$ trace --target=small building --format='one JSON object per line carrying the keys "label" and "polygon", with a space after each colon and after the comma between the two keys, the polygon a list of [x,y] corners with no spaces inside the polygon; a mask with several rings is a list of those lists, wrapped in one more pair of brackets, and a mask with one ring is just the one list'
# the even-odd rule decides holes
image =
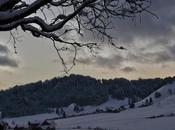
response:
{"label": "small building", "polygon": [[5,122],[1,120],[0,121],[0,130],[6,130],[8,128],[8,124]]}
{"label": "small building", "polygon": [[34,122],[28,122],[28,128],[32,130],[37,130],[39,128],[40,122],[36,121]]}
{"label": "small building", "polygon": [[55,122],[52,120],[46,120],[40,124],[40,126],[42,129],[43,130],[55,130]]}
{"label": "small building", "polygon": [[42,122],[29,122],[28,125],[29,129],[34,130],[55,130],[55,122],[52,120],[46,120]]}

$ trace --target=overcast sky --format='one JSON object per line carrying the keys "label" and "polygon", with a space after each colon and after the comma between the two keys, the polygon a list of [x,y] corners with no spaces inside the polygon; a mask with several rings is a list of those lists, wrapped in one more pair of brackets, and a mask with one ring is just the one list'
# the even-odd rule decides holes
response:
{"label": "overcast sky", "polygon": [[[174,76],[175,72],[175,12],[175,0],[154,0],[152,4],[152,8],[150,10],[155,13],[156,13],[159,19],[149,14],[144,13],[141,17],[141,24],[138,16],[136,23],[126,19],[122,20],[114,20],[112,24],[113,28],[110,33],[115,37],[115,41],[118,45],[122,45],[129,49],[127,51],[123,51],[112,48],[104,47],[99,53],[96,57],[90,57],[82,53],[80,60],[74,68],[69,72],[78,74],[89,75],[98,78],[106,78],[123,77],[131,79],[159,77]],[[40,80],[50,79],[51,78],[65,75],[61,72],[63,68],[60,63],[57,59],[56,51],[54,49],[51,42],[45,39],[38,39],[34,38],[29,34],[23,34],[22,38],[19,39],[23,41],[17,42],[17,50],[18,54],[14,54],[13,43],[7,43],[9,38],[9,32],[1,32],[0,35],[0,88],[4,89],[10,87],[12,87],[17,84],[23,84]]]}

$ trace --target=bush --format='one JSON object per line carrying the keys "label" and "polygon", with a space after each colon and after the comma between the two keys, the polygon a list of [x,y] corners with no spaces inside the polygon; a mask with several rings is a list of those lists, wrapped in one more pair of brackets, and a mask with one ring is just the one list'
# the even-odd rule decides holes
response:
{"label": "bush", "polygon": [[155,92],[155,98],[157,98],[161,97],[161,93],[159,92]]}
{"label": "bush", "polygon": [[149,105],[152,105],[153,104],[153,100],[150,96],[149,101]]}
{"label": "bush", "polygon": [[104,110],[99,108],[97,108],[96,111],[97,113],[101,113],[105,111]]}
{"label": "bush", "polygon": [[121,111],[126,110],[125,106],[123,105],[121,106],[120,106],[118,110]]}
{"label": "bush", "polygon": [[133,98],[132,99],[128,99],[129,108],[135,108],[135,104]]}
{"label": "bush", "polygon": [[171,96],[173,94],[172,89],[168,89],[168,92]]}
{"label": "bush", "polygon": [[117,109],[111,107],[110,109],[110,107],[106,107],[106,112],[109,113],[118,113],[121,112]]}

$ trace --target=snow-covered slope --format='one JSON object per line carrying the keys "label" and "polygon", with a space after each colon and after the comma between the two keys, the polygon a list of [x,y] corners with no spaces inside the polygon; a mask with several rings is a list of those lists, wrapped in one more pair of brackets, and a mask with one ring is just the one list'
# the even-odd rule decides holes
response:
{"label": "snow-covered slope", "polygon": [[155,97],[155,92],[143,100],[139,102],[136,104],[137,106],[143,104],[141,103],[145,103],[146,99],[148,99],[152,98],[153,100],[153,105],[145,107],[140,108],[128,109],[119,113],[103,113],[99,114],[89,115],[78,117],[63,119],[56,120],[57,128],[63,130],[75,128],[82,128],[79,130],[85,130],[89,128],[94,128],[99,127],[104,129],[117,130],[175,130],[175,124],[174,126],[175,116],[175,82],[171,83],[173,84],[168,84],[155,91],[161,93],[161,96],[158,98]]}
{"label": "snow-covered slope", "polygon": [[108,101],[103,104],[102,103],[99,107],[98,105],[98,108],[105,110],[107,106],[108,107],[118,108],[123,105],[128,105],[128,98],[123,99],[125,100],[120,100],[114,99],[110,97],[109,97]]}
{"label": "snow-covered slope", "polygon": [[[66,115],[66,116],[79,115],[91,113],[94,113],[96,110],[97,109],[105,110],[107,107],[110,108],[116,108],[114,109],[118,108],[123,105],[127,105],[128,101],[128,99],[120,100],[115,99],[111,98],[111,95],[108,100],[104,103],[98,106],[87,106],[83,107],[83,111],[77,112],[74,111],[74,108],[76,104],[73,104],[75,103],[69,105],[68,107],[64,107],[63,110],[65,111]],[[21,126],[26,126],[30,120],[31,123],[32,122],[38,122],[43,121],[47,119],[59,118],[63,116],[62,114],[58,115],[60,114],[50,113],[43,113],[45,114],[40,114],[28,116],[13,118],[5,118],[4,120],[6,123],[7,121],[9,125],[13,127],[16,125]]]}
{"label": "snow-covered slope", "polygon": [[175,113],[175,107],[164,107],[162,108],[154,106],[148,106],[150,107],[141,108],[129,109],[120,113],[104,113],[91,115],[78,117],[63,119],[56,120],[57,128],[60,129],[64,130],[69,129],[76,128],[78,127],[83,129],[81,130],[84,130],[88,128],[94,128],[98,127],[111,130],[175,130],[175,124],[174,126],[175,117],[165,117],[152,119],[146,118],[148,117],[162,115],[162,114],[167,115],[171,113]]}
{"label": "snow-covered slope", "polygon": [[19,126],[24,126],[28,125],[29,120],[31,122],[38,122],[43,121],[47,119],[51,119],[59,117],[58,116],[57,114],[45,113],[43,114],[39,114],[30,116],[26,116],[13,118],[6,118],[2,120],[6,122],[12,127],[15,127],[16,125]]}
{"label": "snow-covered slope", "polygon": [[[75,128],[79,128],[79,130],[87,130],[91,128],[91,130],[95,130],[93,128],[99,127],[104,129],[111,130],[175,130],[175,124],[174,126],[175,117],[164,117],[152,119],[148,118],[149,117],[163,115],[169,115],[173,113],[175,113],[175,109],[174,98],[167,100],[162,100],[166,104],[161,107],[154,105],[142,108],[129,109],[125,111],[123,111],[119,113],[105,113],[97,114],[82,116],[55,120],[56,126],[57,129],[66,130],[75,130]],[[43,118],[42,116],[44,116],[44,118],[49,118],[49,116],[54,117],[54,114],[53,116],[45,114],[43,115],[38,115],[26,117],[16,118],[6,119],[8,122],[13,121],[22,125],[25,124],[25,121],[30,120],[35,120]],[[166,105],[167,103],[172,105]]]}
{"label": "snow-covered slope", "polygon": [[[71,130],[75,130],[75,128],[79,128],[81,130],[87,130],[91,128],[93,129],[90,130],[94,130],[93,128],[100,127],[101,128],[112,130],[175,130],[175,124],[174,126],[175,116],[175,82],[171,83],[173,84],[168,84],[162,87],[140,102],[136,103],[136,106],[138,106],[144,103],[145,103],[146,99],[148,99],[152,98],[153,100],[153,105],[145,107],[140,108],[128,109],[119,113],[104,113],[82,116],[60,119],[55,120],[57,130],[58,129],[65,130],[69,129]],[[106,109],[106,107],[118,108],[123,105],[127,105],[128,101],[128,99],[122,100],[117,100],[110,97],[109,97],[108,101],[98,106],[88,106],[84,107],[84,110],[78,113],[74,112],[74,108],[76,104],[71,104],[69,107],[63,108],[67,115],[76,115],[85,113],[89,113],[93,112],[97,109]],[[4,119],[4,121],[6,121],[12,125],[13,121],[18,125],[26,125],[28,121],[42,121],[46,119],[50,119],[61,116],[54,114],[41,114],[39,115],[29,116],[16,118],[12,118]],[[161,94],[161,96],[157,98],[156,99],[155,95],[156,92],[162,93]]]}
{"label": "snow-covered slope", "polygon": [[[106,129],[115,130],[175,130],[175,124],[174,126],[175,116],[170,117],[166,115],[175,115],[175,95],[173,95],[167,97],[160,101],[159,100],[159,104],[141,108],[129,109],[125,111],[123,111],[119,113],[105,113],[97,114],[71,118],[63,119],[56,120],[57,128],[60,129],[60,128],[64,130],[66,129],[70,129],[78,127],[83,129],[84,130],[88,128],[94,128],[98,127]],[[165,117],[151,119],[147,117],[159,116],[162,115]],[[160,104],[164,104],[160,106]]]}
{"label": "snow-covered slope", "polygon": [[[168,102],[170,101],[168,100],[172,100],[169,102],[175,102],[175,95],[174,97],[175,93],[175,82],[173,82],[173,83],[162,86],[161,88],[154,92],[150,95],[141,101],[135,104],[138,106],[142,105],[143,103],[144,105],[147,99],[149,102],[150,98],[152,98],[154,106],[155,105],[160,104],[164,104],[163,102],[169,103]],[[155,95],[156,93],[160,93],[161,95],[160,97],[156,97]]]}
{"label": "snow-covered slope", "polygon": [[106,108],[113,108],[115,109],[120,108],[118,107],[125,105],[123,106],[128,105],[128,100],[126,97],[124,100],[120,100],[114,99],[110,96],[109,96],[108,100],[104,103],[98,106],[85,106],[83,107],[83,111],[78,112],[78,113],[74,111],[74,108],[76,104],[74,103],[70,105],[67,107],[63,108],[63,109],[67,115],[71,116],[72,115],[77,115],[89,113],[91,113],[95,112],[97,109],[104,110],[105,112]]}

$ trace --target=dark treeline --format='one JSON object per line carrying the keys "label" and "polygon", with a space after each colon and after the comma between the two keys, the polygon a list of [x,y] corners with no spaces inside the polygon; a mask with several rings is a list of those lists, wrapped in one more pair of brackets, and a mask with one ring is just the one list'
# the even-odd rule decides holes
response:
{"label": "dark treeline", "polygon": [[20,86],[16,86],[7,90],[0,90],[0,111],[2,111],[3,115],[7,117],[8,116],[20,116],[33,114],[47,112],[49,108],[58,108],[67,106],[71,104],[71,103],[75,103],[81,106],[92,105],[98,105],[107,101],[110,94],[114,98],[118,99],[131,98],[134,96],[138,97],[143,98],[147,96],[162,86],[175,80],[175,77],[170,77],[163,79],[160,78],[150,79],[128,80],[123,78],[119,78],[106,80],[105,79],[99,80],[91,77],[78,75],[71,75],[67,77],[67,76],[60,78],[54,78],[50,80],[47,80],[43,82],[41,81],[34,83],[24,85]]}

